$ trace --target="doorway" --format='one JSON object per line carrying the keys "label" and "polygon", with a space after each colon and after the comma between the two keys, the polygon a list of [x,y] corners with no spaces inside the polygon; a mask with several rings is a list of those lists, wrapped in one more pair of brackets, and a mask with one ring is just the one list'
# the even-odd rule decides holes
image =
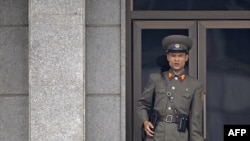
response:
{"label": "doorway", "polygon": [[204,89],[207,94],[204,104],[204,125],[203,123],[204,138],[208,141],[223,141],[223,124],[237,124],[240,119],[242,125],[243,124],[250,123],[250,104],[247,104],[247,100],[250,96],[248,93],[250,90],[248,81],[250,76],[250,59],[247,54],[250,54],[249,40],[250,34],[250,21],[206,21],[192,20],[160,21],[134,20],[133,23],[132,65],[132,103],[132,111],[131,109],[132,125],[132,140],[136,141],[141,140],[140,126],[137,121],[136,103],[142,92],[150,73],[157,72],[168,68],[167,63],[164,59],[164,52],[161,45],[161,40],[166,36],[172,34],[182,34],[191,37],[194,43],[189,55],[190,57],[186,69],[190,75],[199,79],[204,85]]}

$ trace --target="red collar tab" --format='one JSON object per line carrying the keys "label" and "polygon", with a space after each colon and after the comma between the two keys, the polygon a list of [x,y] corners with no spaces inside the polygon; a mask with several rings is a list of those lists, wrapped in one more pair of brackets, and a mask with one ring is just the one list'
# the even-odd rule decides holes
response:
{"label": "red collar tab", "polygon": [[[180,82],[184,81],[185,77],[186,77],[185,74],[183,74],[178,77],[178,78]],[[174,78],[174,74],[170,72],[168,74],[168,79],[171,80]]]}
{"label": "red collar tab", "polygon": [[175,77],[174,76],[173,74],[169,72],[168,75],[168,79],[171,80]]}
{"label": "red collar tab", "polygon": [[179,77],[179,81],[182,82],[184,80],[186,76],[183,74],[180,76]]}

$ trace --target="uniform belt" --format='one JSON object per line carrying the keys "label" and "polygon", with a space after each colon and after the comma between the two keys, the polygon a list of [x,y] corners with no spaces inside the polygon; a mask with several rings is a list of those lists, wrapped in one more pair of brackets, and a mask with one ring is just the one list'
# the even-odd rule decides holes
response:
{"label": "uniform belt", "polygon": [[178,116],[173,115],[171,114],[167,114],[169,115],[161,116],[160,116],[159,120],[164,122],[171,123],[178,123],[179,121]]}

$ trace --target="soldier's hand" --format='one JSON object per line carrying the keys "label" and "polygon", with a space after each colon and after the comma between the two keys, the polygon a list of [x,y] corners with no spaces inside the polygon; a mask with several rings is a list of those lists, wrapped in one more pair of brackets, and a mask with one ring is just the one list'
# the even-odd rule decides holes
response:
{"label": "soldier's hand", "polygon": [[146,133],[149,137],[153,137],[154,133],[152,130],[154,128],[151,122],[147,121],[145,121],[144,124],[144,129]]}

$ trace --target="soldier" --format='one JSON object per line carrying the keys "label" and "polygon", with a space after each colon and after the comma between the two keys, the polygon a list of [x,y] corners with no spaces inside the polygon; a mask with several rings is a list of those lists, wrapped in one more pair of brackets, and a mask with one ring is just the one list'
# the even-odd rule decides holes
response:
{"label": "soldier", "polygon": [[[148,82],[143,92],[141,97],[138,101],[138,112],[139,120],[143,128],[146,135],[145,141],[155,140],[153,141],[204,141],[202,130],[202,109],[203,105],[201,97],[202,91],[202,83],[195,78],[191,77],[186,73],[184,68],[189,56],[188,55],[189,50],[192,48],[192,41],[189,37],[182,35],[171,35],[164,38],[162,42],[163,47],[166,52],[166,58],[169,63],[170,69],[167,71],[160,73],[154,73],[150,74]],[[157,121],[155,125],[153,125],[153,121],[150,121],[150,116],[149,112],[151,107],[158,113],[157,117]]]}

